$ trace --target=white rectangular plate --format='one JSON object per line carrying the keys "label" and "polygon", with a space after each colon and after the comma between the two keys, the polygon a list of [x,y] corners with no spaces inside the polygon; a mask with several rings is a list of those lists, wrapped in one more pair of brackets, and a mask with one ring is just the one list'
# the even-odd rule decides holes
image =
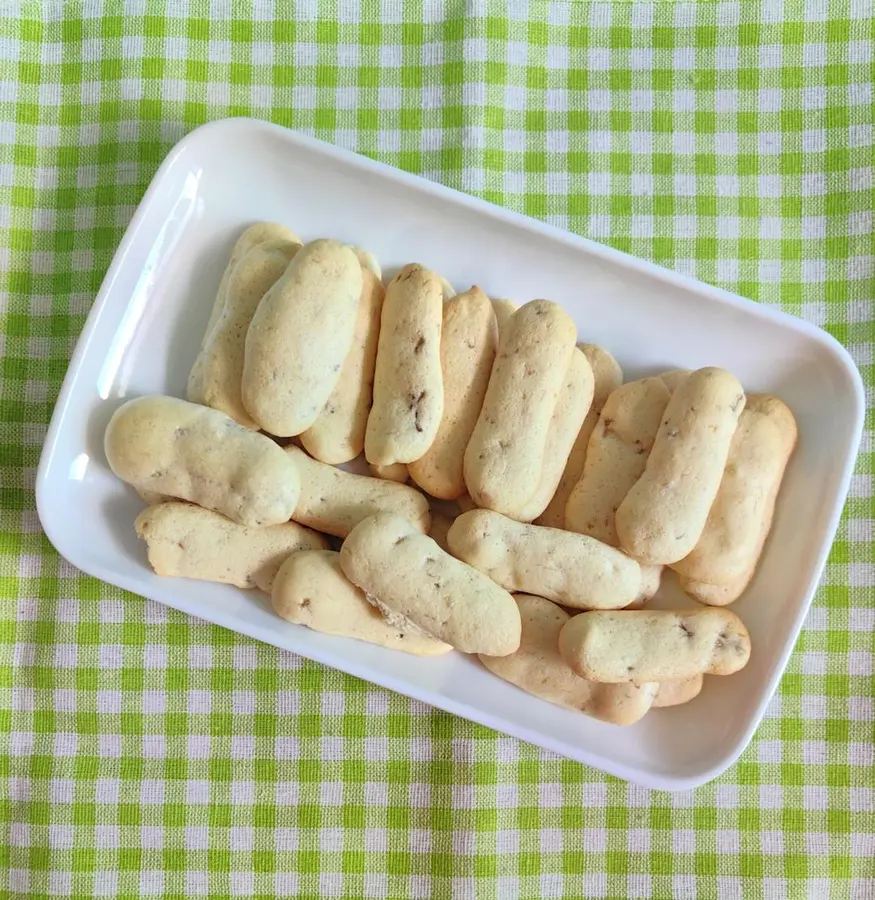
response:
{"label": "white rectangular plate", "polygon": [[[689,788],[711,779],[733,762],[748,743],[775,689],[812,600],[840,515],[862,429],[864,404],[861,380],[846,351],[827,334],[799,320],[285,129],[252,120],[234,119],[203,126],[179,143],[158,171],[111,265],[70,365],[44,447],[37,482],[38,509],[45,531],[57,549],[76,566],[100,579],[260,640],[277,645],[643,785],[671,789]],[[108,469],[101,444],[106,422],[124,398],[158,392],[181,396],[232,244],[244,227],[257,220],[277,220],[309,239],[328,235],[373,251],[389,275],[407,261],[424,262],[462,289],[476,283],[491,295],[522,301],[544,296],[562,304],[578,322],[579,339],[604,345],[616,355],[629,379],[675,367],[723,366],[733,371],[749,390],[773,392],[790,404],[798,419],[801,441],[787,473],[772,534],[752,587],[735,607],[752,634],[753,654],[747,669],[731,678],[708,678],[702,696],[686,706],[653,712],[633,728],[617,728],[539,701],[491,675],[476,660],[457,653],[429,660],[320,634],[279,620],[260,596],[215,584],[157,577],[149,570],[132,524],[142,504]]]}

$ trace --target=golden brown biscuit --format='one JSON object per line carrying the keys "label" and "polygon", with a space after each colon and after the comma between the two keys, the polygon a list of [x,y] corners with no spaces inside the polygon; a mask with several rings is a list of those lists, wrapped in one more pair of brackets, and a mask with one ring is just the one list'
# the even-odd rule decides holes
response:
{"label": "golden brown biscuit", "polygon": [[515,598],[520,612],[522,627],[520,647],[515,653],[502,657],[492,657],[481,654],[479,658],[486,668],[499,677],[544,700],[619,725],[629,725],[641,719],[649,709],[660,686],[655,683],[612,685],[591,682],[576,675],[562,658],[558,649],[558,637],[561,629],[570,616],[559,607],[544,598],[519,593]]}

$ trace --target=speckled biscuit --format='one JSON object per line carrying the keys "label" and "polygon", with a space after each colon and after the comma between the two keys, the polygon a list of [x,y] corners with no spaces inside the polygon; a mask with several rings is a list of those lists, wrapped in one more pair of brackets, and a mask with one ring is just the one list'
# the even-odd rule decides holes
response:
{"label": "speckled biscuit", "polygon": [[353,344],[362,289],[362,268],[355,254],[350,248],[331,240],[317,240],[305,245],[296,255],[282,276],[265,295],[257,307],[246,336],[244,365],[241,386],[244,406],[253,419],[267,432],[282,437],[294,436],[311,427],[324,408],[339,380],[343,365]]}
{"label": "speckled biscuit", "polygon": [[543,513],[535,519],[535,524],[564,529],[567,503],[573,489],[579,481],[583,473],[589,439],[598,421],[600,413],[609,395],[622,384],[623,375],[620,366],[607,350],[592,344],[577,344],[579,348],[587,359],[593,372],[593,391],[592,402],[574,441],[557,487],[549,503]]}
{"label": "speckled biscuit", "polygon": [[353,245],[349,245],[356,255],[363,269],[369,270],[374,276],[378,282],[382,282],[382,269],[375,255],[372,253],[360,247]]}
{"label": "speckled biscuit", "polygon": [[372,477],[395,482],[401,484],[406,484],[409,479],[409,470],[407,465],[402,463],[395,463],[387,465],[368,464]]}
{"label": "speckled biscuit", "polygon": [[298,501],[300,482],[295,464],[273,441],[240,425],[219,411],[167,396],[148,396],[128,401],[114,413],[105,432],[104,446],[108,462],[115,474],[138,489],[187,500],[217,511],[242,525],[265,526],[288,521]]}
{"label": "speckled biscuit", "polygon": [[655,683],[614,685],[594,683],[578,676],[564,661],[558,651],[558,637],[561,629],[570,616],[558,606],[543,598],[519,593],[515,597],[523,625],[520,646],[515,653],[503,657],[479,656],[480,660],[490,672],[533,695],[563,707],[578,711],[613,724],[628,725],[640,720],[650,708],[659,686]]}
{"label": "speckled biscuit", "polygon": [[674,369],[663,373],[659,376],[668,390],[670,394],[673,394],[683,381],[691,374],[691,370],[687,369]]}
{"label": "speckled biscuit", "polygon": [[449,546],[447,537],[449,530],[454,522],[453,518],[432,507],[431,510],[431,519],[428,534],[445,552],[451,553]]}
{"label": "speckled biscuit", "polygon": [[443,374],[443,414],[434,441],[421,457],[409,464],[409,473],[414,482],[434,497],[453,500],[466,492],[463,470],[464,453],[481,410],[495,356],[498,338],[498,330],[492,306],[488,298],[479,287],[475,287],[455,296],[444,304],[440,351],[441,370]]}
{"label": "speckled biscuit", "polygon": [[719,488],[733,435],[745,403],[745,394],[738,380],[725,369],[705,368],[691,373],[677,388],[667,406],[643,474],[620,504],[614,517],[621,548],[641,562],[655,565],[675,563],[693,550],[702,535],[710,509]]}
{"label": "speckled biscuit", "polygon": [[468,491],[478,506],[516,517],[532,498],[539,486],[549,432],[557,402],[575,349],[576,327],[566,312],[550,301],[536,300],[522,306],[510,319],[500,343],[481,412],[465,454],[464,473]]}
{"label": "speckled biscuit", "polygon": [[256,587],[269,593],[277,571],[289,554],[298,550],[316,550],[328,548],[326,538],[309,529],[293,522],[263,527],[253,527],[240,525],[213,511],[186,502],[172,501],[148,507],[135,520],[136,533],[147,543],[149,563],[157,574],[226,583],[247,589]]}
{"label": "speckled biscuit", "polygon": [[474,502],[469,494],[463,494],[461,497],[457,498],[456,503],[460,512],[467,512],[479,508]]}
{"label": "speckled biscuit", "polygon": [[[298,235],[286,228],[274,223],[261,222],[248,227],[240,236],[233,247],[219,287],[201,343],[201,351],[205,347],[211,336],[214,327],[222,313],[227,295],[227,287],[230,276],[239,260],[253,248],[266,241],[286,241],[296,244],[302,243]],[[189,376],[187,391],[187,398],[193,402],[202,402],[201,396],[203,388],[201,377],[202,356],[199,352]]]}
{"label": "speckled biscuit", "polygon": [[565,527],[573,531],[591,536],[612,546],[619,546],[615,525],[615,512],[628,492],[643,474],[648,456],[670,397],[669,393],[660,378],[646,378],[623,385],[608,396],[589,440],[582,476],[571,492],[565,511]]}
{"label": "speckled biscuit", "polygon": [[417,264],[410,264],[402,269],[388,285],[383,306],[374,381],[373,404],[368,420],[365,441],[365,454],[369,463],[381,465],[412,462],[428,451],[437,433],[443,411],[443,386],[440,358],[443,300],[439,279],[434,273]]}
{"label": "speckled biscuit", "polygon": [[519,648],[521,626],[519,612],[512,596],[479,572],[445,553],[433,539],[419,533],[413,525],[396,515],[382,513],[366,519],[353,529],[341,548],[340,561],[344,574],[364,592],[391,620],[399,616],[401,622],[411,622],[420,629],[464,652],[504,656]]}
{"label": "speckled biscuit", "polygon": [[451,283],[442,275],[438,274],[437,278],[440,285],[442,297],[445,302],[453,298],[457,292]]}
{"label": "speckled biscuit", "polygon": [[427,531],[430,520],[430,507],[425,497],[412,487],[362,475],[356,475],[311,459],[299,448],[292,445],[284,450],[294,462],[300,475],[301,485],[300,497],[292,515],[294,520],[322,532],[343,538],[362,520],[380,511],[393,512],[403,517],[421,532]]}
{"label": "speckled biscuit", "polygon": [[495,315],[500,339],[504,332],[507,324],[518,308],[518,305],[509,299],[493,298],[491,301]]}
{"label": "speckled biscuit", "polygon": [[575,616],[563,626],[559,639],[559,648],[564,659],[579,675],[590,680],[609,683],[678,681],[702,674],[729,675],[747,665],[751,649],[749,634],[740,618],[729,610],[708,607],[692,611],[644,610],[594,611]]}
{"label": "speckled biscuit", "polygon": [[[691,553],[672,566],[679,575],[682,588],[695,598],[710,603],[717,599],[720,606],[737,599],[752,576],[771,526],[776,500],[786,466],[796,444],[797,428],[792,412],[779,398],[751,394],[734,433],[721,483],[700,539]],[[699,587],[699,583],[725,589],[715,591]]]}
{"label": "speckled biscuit", "polygon": [[591,366],[584,354],[578,349],[572,355],[565,381],[557,400],[546,443],[540,478],[536,491],[516,516],[520,521],[531,522],[542,514],[556,491],[573,447],[590,407],[593,394],[593,374]]}
{"label": "speckled biscuit", "polygon": [[641,587],[640,565],[619,551],[589,537],[565,531],[520,523],[490,510],[475,510],[458,516],[448,534],[449,547],[454,555],[485,574],[507,590],[533,593],[572,608],[585,609],[595,608],[616,609],[629,605],[638,597]]}
{"label": "speckled biscuit", "polygon": [[286,558],[275,579],[271,596],[273,608],[281,618],[326,634],[351,638],[417,655],[428,656],[443,654],[453,649],[448,645],[420,632],[403,632],[388,622],[373,605],[368,602],[363,592],[345,577],[339,565],[339,554],[331,551],[312,550],[294,553]]}
{"label": "speckled biscuit", "polygon": [[199,377],[200,391],[194,391],[191,380],[188,399],[222,411],[246,427],[257,430],[259,426],[246,411],[241,398],[241,386],[246,335],[257,306],[266,293],[283,274],[301,245],[287,241],[268,240],[258,244],[241,257],[234,267],[227,282],[225,302],[199,357]]}
{"label": "speckled biscuit", "polygon": [[704,677],[701,673],[682,680],[661,682],[652,703],[653,708],[663,708],[676,706],[684,704],[692,700],[699,695],[703,687]]}
{"label": "speckled biscuit", "polygon": [[358,456],[363,450],[366,426],[372,402],[373,382],[382,307],[385,290],[379,280],[368,269],[362,269],[362,289],[353,344],[343,364],[340,378],[326,404],[314,423],[300,435],[301,442],[310,455],[323,462],[335,465],[347,462]]}

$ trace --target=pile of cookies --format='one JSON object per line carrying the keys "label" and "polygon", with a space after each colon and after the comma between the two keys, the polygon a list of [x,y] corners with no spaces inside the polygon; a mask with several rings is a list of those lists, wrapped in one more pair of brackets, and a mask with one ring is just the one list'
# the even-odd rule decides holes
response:
{"label": "pile of cookies", "polygon": [[[576,325],[560,306],[537,299],[518,308],[508,300],[492,300],[477,286],[459,294],[437,274],[418,264],[404,266],[384,287],[378,262],[366,251],[327,239],[305,243],[282,226],[265,223],[247,228],[234,247],[188,384],[186,400],[155,395],[127,401],[111,418],[104,441],[109,465],[149,504],[134,523],[158,575],[205,579],[267,592],[279,617],[311,628],[423,656],[458,650],[477,655],[488,670],[536,696],[616,724],[635,723],[652,707],[678,705],[698,695],[705,675],[730,675],[748,663],[751,641],[741,618],[725,607],[745,592],[767,537],[784,470],[797,440],[791,411],[776,397],[747,395],[733,374],[721,369],[678,370],[624,384],[621,368],[606,349],[577,342]],[[698,607],[682,610],[643,608],[656,593],[666,566]],[[363,457],[370,475],[338,468]]]}

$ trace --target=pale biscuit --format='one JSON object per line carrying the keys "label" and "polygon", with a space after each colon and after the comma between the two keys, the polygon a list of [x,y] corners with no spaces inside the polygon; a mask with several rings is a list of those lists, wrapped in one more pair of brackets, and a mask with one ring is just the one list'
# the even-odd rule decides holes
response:
{"label": "pale biscuit", "polygon": [[476,510],[459,515],[448,533],[449,546],[455,556],[482,572],[507,590],[533,593],[571,608],[586,609],[615,609],[630,605],[638,596],[641,589],[640,565],[621,552],[589,537],[561,530],[520,523],[491,510]]}
{"label": "pale biscuit", "polygon": [[721,481],[733,435],[745,403],[745,394],[738,380],[727,370],[710,367],[694,371],[679,385],[668,404],[643,474],[622,501],[614,517],[621,548],[641,562],[655,565],[675,563],[691,552],[700,538]]}
{"label": "pale biscuit", "polygon": [[247,333],[241,387],[244,406],[255,421],[267,432],[282,437],[294,436],[308,429],[318,418],[339,380],[344,362],[352,346],[357,323],[363,276],[360,263],[351,249],[332,240],[317,240],[306,245],[298,252],[282,276],[265,295],[258,305]]}
{"label": "pale biscuit", "polygon": [[434,540],[418,532],[414,526],[398,516],[382,513],[362,521],[350,534],[340,550],[340,561],[344,574],[364,592],[384,612],[410,622],[424,631],[464,652],[504,656],[519,648],[521,626],[519,612],[512,596],[479,572],[445,553]]}
{"label": "pale biscuit", "polygon": [[414,482],[434,497],[452,500],[466,492],[463,470],[464,453],[481,410],[495,356],[498,339],[498,331],[492,304],[480,288],[475,286],[444,303],[440,350],[441,370],[443,374],[443,413],[434,441],[421,457],[409,464],[409,473]]}
{"label": "pale biscuit", "polygon": [[199,372],[200,392],[189,390],[188,399],[218,409],[248,428],[258,430],[258,426],[243,406],[241,390],[246,335],[257,306],[265,294],[282,275],[299,249],[300,244],[274,240],[259,243],[240,258],[234,267],[227,282],[225,301],[221,312],[200,354]]}
{"label": "pale biscuit", "polygon": [[443,412],[443,386],[440,359],[443,300],[439,279],[434,273],[417,264],[410,264],[402,269],[387,286],[383,307],[374,380],[373,404],[368,420],[365,439],[365,454],[368,462],[375,464],[409,463],[419,458],[429,449],[437,433]]}
{"label": "pale biscuit", "polygon": [[240,525],[213,511],[186,502],[170,501],[151,506],[142,512],[135,521],[136,534],[147,542],[149,563],[157,574],[226,583],[247,589],[256,587],[269,593],[276,573],[289,554],[298,550],[314,550],[328,548],[326,539],[314,531],[292,522],[264,527],[253,527]]}
{"label": "pale biscuit", "polygon": [[287,556],[274,581],[271,596],[273,608],[281,618],[326,634],[351,638],[421,656],[439,655],[452,650],[449,645],[421,633],[400,631],[387,621],[374,606],[368,602],[363,592],[344,577],[339,564],[339,554],[331,551],[307,550]]}
{"label": "pale biscuit", "polygon": [[453,298],[456,294],[456,290],[448,280],[442,275],[438,274],[437,277],[440,287],[443,300],[447,301]]}
{"label": "pale biscuit", "polygon": [[265,526],[288,521],[298,501],[300,486],[297,468],[281,448],[268,438],[243,427],[219,411],[167,396],[146,396],[129,401],[116,410],[107,427],[104,440],[105,454],[114,473],[135,488],[187,500],[217,511],[242,525]]}
{"label": "pale biscuit", "polygon": [[555,409],[575,348],[576,328],[574,322],[560,306],[545,300],[536,300],[524,305],[511,317],[500,343],[481,412],[465,453],[464,474],[469,493],[478,505],[516,518],[538,489],[545,457],[546,445]]}
{"label": "pale biscuit", "polygon": [[543,598],[519,593],[515,598],[520,612],[522,627],[520,647],[515,653],[503,657],[479,656],[480,660],[489,671],[529,693],[554,704],[618,725],[629,725],[639,720],[647,713],[660,686],[655,683],[636,684],[600,684],[581,678],[564,661],[558,651],[558,637],[561,629],[570,616],[558,606]]}
{"label": "pale biscuit", "polygon": [[[733,437],[721,483],[700,539],[691,553],[671,567],[680,575],[681,586],[697,599],[707,597],[706,603],[718,599],[721,606],[738,598],[751,578],[771,526],[776,500],[787,464],[796,444],[797,428],[792,412],[780,399],[764,395],[750,395]],[[709,591],[708,584],[719,590]]]}
{"label": "pale biscuit", "polygon": [[453,518],[432,507],[431,510],[431,522],[428,530],[428,534],[446,553],[451,553],[449,546],[447,537],[449,530],[454,522]]}
{"label": "pale biscuit", "polygon": [[479,508],[470,496],[467,493],[457,498],[456,503],[461,513],[467,512]]}
{"label": "pale biscuit", "polygon": [[379,283],[382,281],[382,269],[375,255],[372,253],[360,247],[353,245],[349,245],[358,258],[362,268],[371,272]]}
{"label": "pale biscuit", "polygon": [[565,527],[569,530],[588,535],[612,546],[619,546],[615,525],[615,512],[629,491],[643,474],[648,456],[670,397],[661,379],[654,377],[628,383],[613,391],[606,400],[588,443],[582,476],[571,492],[565,511]]}
{"label": "pale biscuit", "polygon": [[347,472],[312,459],[298,447],[291,445],[285,448],[285,452],[293,461],[300,475],[301,487],[300,497],[292,515],[294,520],[322,532],[344,538],[362,520],[382,511],[394,513],[404,518],[421,532],[427,532],[430,520],[430,507],[425,497],[414,488],[393,482]]}
{"label": "pale biscuit", "polygon": [[[254,247],[266,241],[286,241],[297,244],[302,243],[298,235],[286,228],[274,223],[261,222],[248,227],[235,242],[222,278],[201,343],[201,350],[205,347],[211,336],[213,329],[223,310],[227,294],[227,287],[232,271],[241,258]],[[201,395],[203,388],[201,377],[202,356],[199,352],[190,373],[187,390],[187,398],[193,402],[202,402]]]}
{"label": "pale biscuit", "polygon": [[495,315],[500,340],[510,319],[518,308],[518,305],[509,299],[493,298],[491,301]]}
{"label": "pale biscuit", "polygon": [[534,494],[520,511],[517,517],[520,521],[531,521],[542,515],[556,491],[581,428],[591,405],[594,381],[592,369],[585,355],[578,349],[572,355],[565,382],[557,400],[547,439],[539,484]]}
{"label": "pale biscuit", "polygon": [[666,681],[660,683],[652,704],[653,708],[663,708],[676,706],[684,704],[692,700],[699,695],[703,687],[704,677],[701,673],[689,678],[675,681]]}
{"label": "pale biscuit", "polygon": [[379,280],[367,269],[362,270],[362,289],[353,343],[343,365],[340,378],[326,404],[314,423],[300,435],[301,443],[312,456],[323,462],[335,465],[347,462],[358,456],[363,451],[366,425],[372,402],[373,382],[382,307],[385,291]]}
{"label": "pale biscuit", "polygon": [[687,369],[675,369],[663,373],[659,376],[662,380],[671,395],[673,394],[683,381],[691,374],[691,370]]}
{"label": "pale biscuit", "polygon": [[679,586],[688,596],[703,604],[711,606],[727,606],[736,601],[747,588],[755,572],[755,567],[751,567],[749,571],[735,581],[725,584],[717,584],[690,579],[679,575],[677,579]]}
{"label": "pale biscuit", "polygon": [[730,610],[707,607],[693,611],[643,610],[593,611],[574,616],[562,629],[559,638],[559,649],[564,659],[579,675],[590,680],[609,683],[678,681],[702,674],[729,675],[747,665],[751,648],[749,635],[741,619]]}
{"label": "pale biscuit", "polygon": [[409,479],[409,471],[408,466],[402,463],[395,463],[387,465],[368,464],[368,467],[373,477],[402,484],[406,484]]}
{"label": "pale biscuit", "polygon": [[579,481],[583,473],[589,439],[597,423],[602,409],[609,395],[622,385],[623,375],[621,367],[608,351],[596,345],[583,343],[577,345],[590,364],[593,374],[593,389],[592,402],[574,441],[556,490],[543,513],[534,520],[536,524],[558,528],[565,528],[566,507],[572,491]]}

